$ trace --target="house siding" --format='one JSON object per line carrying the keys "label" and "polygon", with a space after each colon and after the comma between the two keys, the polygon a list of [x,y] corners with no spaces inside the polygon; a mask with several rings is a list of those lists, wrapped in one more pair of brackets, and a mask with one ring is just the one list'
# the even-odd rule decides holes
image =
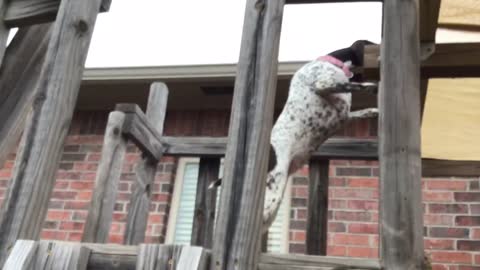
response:
{"label": "house siding", "polygon": [[[434,269],[463,270],[480,269],[480,182],[478,178],[425,178],[422,183],[425,231],[425,247],[433,262]],[[96,171],[100,157],[108,112],[77,112],[67,138],[47,216],[41,235],[42,239],[51,239],[77,241],[81,238],[88,207],[92,194]],[[328,255],[374,258],[378,256],[378,224],[379,172],[377,161],[340,160],[331,160],[330,165],[329,214],[328,233]],[[177,159],[172,157],[163,157],[158,165],[155,181],[152,191],[152,199],[146,237],[147,242],[164,242],[177,164]],[[169,136],[226,136],[228,132],[229,111],[168,111],[164,133]],[[308,190],[308,167],[306,166],[294,175],[291,192],[290,229],[289,234],[289,249],[291,253],[304,253]],[[121,244],[134,174],[134,166],[141,155],[135,146],[129,144],[118,188],[118,193],[110,233],[109,242]],[[339,136],[369,138],[376,137],[376,121],[365,121],[354,122],[343,131],[339,132]],[[13,169],[15,155],[12,154],[0,172],[0,197],[3,198]]]}

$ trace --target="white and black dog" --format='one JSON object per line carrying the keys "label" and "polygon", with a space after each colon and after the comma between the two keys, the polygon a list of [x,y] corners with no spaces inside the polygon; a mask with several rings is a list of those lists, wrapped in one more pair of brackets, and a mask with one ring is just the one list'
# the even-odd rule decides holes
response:
{"label": "white and black dog", "polygon": [[323,142],[336,133],[347,121],[357,118],[373,117],[377,115],[377,109],[373,108],[354,112],[350,111],[352,98],[351,91],[365,91],[376,92],[376,84],[362,83],[362,78],[360,74],[354,74],[350,69],[355,66],[359,67],[363,66],[364,45],[373,43],[363,40],[353,43],[350,47],[335,51],[308,63],[301,67],[294,75],[291,81],[287,101],[271,132],[271,139],[272,153],[270,157],[270,165],[267,181],[263,219],[263,232],[269,228],[275,217],[281,203],[289,177],[304,165]]}

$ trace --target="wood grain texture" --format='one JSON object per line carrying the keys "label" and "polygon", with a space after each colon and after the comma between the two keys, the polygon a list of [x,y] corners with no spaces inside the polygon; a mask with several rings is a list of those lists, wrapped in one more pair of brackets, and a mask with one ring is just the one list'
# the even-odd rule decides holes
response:
{"label": "wood grain texture", "polygon": [[[7,46],[7,42],[10,31],[3,19],[3,23],[0,19],[0,65],[3,61],[3,60]],[[8,4],[8,0],[0,0],[0,18],[4,19],[5,15],[7,11]]]}
{"label": "wood grain texture", "polygon": [[143,244],[139,246],[138,257],[136,268],[138,270],[176,269],[179,270],[206,270],[206,258],[208,255],[204,249],[200,247],[186,246],[173,246],[165,245]]}
{"label": "wood grain texture", "polygon": [[60,242],[40,241],[36,255],[36,259],[34,263],[35,269],[42,270],[55,270],[60,269],[83,270],[87,269],[88,259],[90,255],[90,250],[87,248],[82,246],[78,243],[68,242]]}
{"label": "wood grain texture", "polygon": [[16,239],[38,239],[48,207],[49,200],[55,181],[55,175],[63,148],[64,141],[70,125],[81,81],[87,53],[94,26],[101,1],[97,0],[86,1],[68,0],[63,0],[53,29],[46,55],[46,60],[42,67],[35,94],[31,116],[27,124],[21,149],[18,153],[12,180],[7,191],[0,215],[0,266],[4,263],[10,247],[12,247]]}
{"label": "wood grain texture", "polygon": [[[421,63],[421,78],[439,78],[462,77],[480,77],[480,43],[443,43],[441,44],[436,44],[434,54]],[[368,80],[378,80],[379,76],[379,64],[378,60],[380,49],[378,45],[370,45],[365,47],[364,64],[363,73]]]}
{"label": "wood grain texture", "polygon": [[[11,0],[8,4],[5,12],[4,19],[5,25],[11,28],[17,27],[21,27],[54,21],[58,12],[58,10],[61,0]],[[111,0],[102,0],[100,11],[105,12],[109,10],[111,4]]]}
{"label": "wood grain texture", "polygon": [[201,246],[206,248],[210,248],[212,247],[216,205],[217,189],[209,189],[210,184],[218,180],[220,164],[220,158],[201,158],[200,160],[197,186],[196,191],[195,206],[193,223],[192,227],[191,244],[195,246]]}
{"label": "wood grain texture", "polygon": [[309,187],[307,211],[306,248],[306,254],[313,255],[327,255],[328,212],[328,200],[329,178],[329,160],[311,160],[309,164]]}
{"label": "wood grain texture", "polygon": [[8,154],[13,152],[19,140],[21,134],[25,126],[25,120],[32,103],[34,90],[37,83],[40,77],[40,73],[47,49],[50,36],[51,24],[45,24],[19,29],[6,51],[6,55],[0,69],[0,124],[0,164],[0,168],[2,167]]}
{"label": "wood grain texture", "polygon": [[[124,244],[138,244],[144,241],[150,206],[151,194],[151,190],[154,183],[157,166],[157,162],[161,157],[163,153],[159,152],[153,160],[151,157],[145,156],[137,163],[135,171],[135,180],[132,189],[133,190],[129,206],[126,223],[126,228],[124,236]],[[162,83],[155,83],[151,85],[148,101],[146,117],[143,121],[149,125],[149,129],[157,132],[161,136],[163,132],[163,128],[167,109],[168,89],[166,85]]]}
{"label": "wood grain texture", "polygon": [[18,240],[15,244],[9,256],[4,265],[3,270],[28,270],[32,269],[32,263],[35,259],[36,254],[38,246],[38,242],[31,240]]}
{"label": "wood grain texture", "polygon": [[420,45],[418,19],[419,7],[419,0],[404,0],[402,1],[385,1],[384,6],[384,36],[381,48],[382,62],[379,101],[380,115],[379,122],[380,190],[381,197],[380,202],[380,255],[382,259],[382,266],[386,269],[423,269],[423,216],[421,194],[421,166],[420,131]]}
{"label": "wood grain texture", "polygon": [[[227,139],[226,137],[170,137],[166,136],[161,139],[165,155],[178,156],[192,156],[215,157],[220,157],[225,156]],[[324,142],[317,151],[313,153],[312,158],[336,159],[377,159],[378,154],[377,141],[374,139],[338,138],[332,138]]]}
{"label": "wood grain texture", "polygon": [[420,38],[421,42],[434,42],[435,40],[438,23],[441,0],[423,0],[419,2],[420,6],[420,34]]}
{"label": "wood grain texture", "polygon": [[210,270],[237,269],[256,269],[258,263],[261,244],[261,229],[266,177],[269,153],[269,140],[272,123],[277,79],[278,63],[278,51],[283,14],[284,0],[247,0],[246,7],[239,62],[238,62],[229,132],[229,141],[227,147],[219,214],[216,225]]}
{"label": "wood grain texture", "polygon": [[338,269],[381,269],[378,260],[355,258],[336,257],[326,256],[313,256],[293,254],[271,254],[265,253],[261,255],[260,261],[261,263],[259,269],[264,270],[277,269],[281,270],[322,269],[329,269],[333,270]]}
{"label": "wood grain texture", "polygon": [[344,2],[348,3],[352,2],[382,2],[382,0],[286,0],[286,4],[312,4],[331,3],[337,3]]}
{"label": "wood grain texture", "polygon": [[148,118],[141,110],[139,106],[135,104],[117,104],[116,110],[125,112],[127,116],[123,130],[125,135],[135,143],[142,151],[145,154],[152,160],[158,161],[163,154],[163,147],[161,141],[161,133],[158,132],[152,123]]}
{"label": "wood grain texture", "polygon": [[89,209],[82,238],[82,242],[104,243],[108,241],[109,234],[116,198],[118,185],[123,166],[123,163],[127,145],[127,141],[122,135],[122,130],[125,120],[125,115],[123,112],[113,111],[109,115],[103,143],[101,156],[96,175],[95,184]]}

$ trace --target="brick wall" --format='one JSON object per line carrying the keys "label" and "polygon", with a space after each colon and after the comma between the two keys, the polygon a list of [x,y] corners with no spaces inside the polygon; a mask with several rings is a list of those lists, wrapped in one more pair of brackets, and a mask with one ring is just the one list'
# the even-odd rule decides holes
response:
{"label": "brick wall", "polygon": [[[434,270],[471,270],[480,269],[480,182],[478,178],[446,179],[428,178],[423,180],[423,192],[425,217],[425,247],[434,261]],[[339,256],[366,257],[377,257],[378,249],[378,163],[371,161],[348,161],[332,160],[330,168],[328,254]],[[78,241],[81,237],[89,201],[91,197],[97,165],[99,160],[107,114],[103,112],[92,112],[88,113],[77,113],[66,144],[47,218],[42,233],[42,238]],[[154,186],[147,233],[147,242],[162,242],[165,237],[172,191],[174,182],[177,160],[170,157],[164,157],[159,164]],[[168,112],[166,121],[165,134],[173,136],[226,136],[228,127],[229,115],[224,111],[210,111],[208,112]],[[305,249],[306,206],[308,194],[308,168],[304,167],[293,179],[291,201],[290,240],[289,245],[291,253],[303,253]],[[131,190],[134,165],[140,155],[132,144],[128,149],[118,189],[118,194],[110,236],[110,242],[121,242],[125,226],[124,222]],[[340,132],[340,136],[372,137],[376,136],[376,126],[366,121],[359,121]],[[12,171],[14,155],[10,159],[0,171],[0,197],[3,197]]]}

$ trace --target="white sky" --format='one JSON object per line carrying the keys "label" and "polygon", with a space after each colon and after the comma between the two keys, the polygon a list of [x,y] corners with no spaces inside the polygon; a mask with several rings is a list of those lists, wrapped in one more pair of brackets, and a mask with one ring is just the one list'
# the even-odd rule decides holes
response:
{"label": "white sky", "polygon": [[[123,0],[114,0],[109,13],[101,14],[98,18],[86,66],[91,67],[156,66],[231,63],[235,63],[238,59],[244,14],[245,0],[137,0],[133,1]],[[349,46],[354,40],[365,39],[380,43],[381,23],[381,3],[343,3],[337,4],[303,5],[287,5],[284,12],[279,61],[309,60],[334,50]]]}

